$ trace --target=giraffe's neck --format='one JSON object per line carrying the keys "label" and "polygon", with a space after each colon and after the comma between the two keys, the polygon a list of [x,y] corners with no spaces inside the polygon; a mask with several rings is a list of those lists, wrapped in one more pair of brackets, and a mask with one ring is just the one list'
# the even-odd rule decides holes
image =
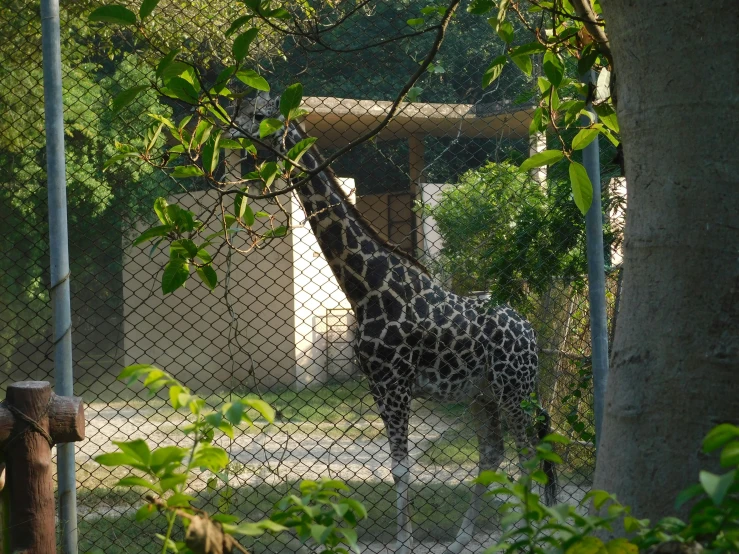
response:
{"label": "giraffe's neck", "polygon": [[[296,191],[304,207],[311,227],[335,277],[351,304],[355,306],[372,290],[377,288],[379,284],[373,282],[387,279],[389,268],[400,263],[411,266],[411,262],[394,253],[361,216],[342,191],[338,181],[328,169],[316,174],[303,186]],[[285,137],[285,144],[288,149],[307,137],[297,125],[291,124]],[[314,146],[301,159],[301,164],[309,170],[318,167],[322,161]]]}

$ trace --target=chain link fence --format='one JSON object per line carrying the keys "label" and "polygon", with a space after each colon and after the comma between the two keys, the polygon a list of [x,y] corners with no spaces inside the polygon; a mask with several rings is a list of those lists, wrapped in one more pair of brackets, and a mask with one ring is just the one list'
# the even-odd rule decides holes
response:
{"label": "chain link fence", "polygon": [[[161,295],[160,280],[167,257],[163,250],[131,244],[153,221],[153,201],[163,196],[200,215],[213,208],[215,194],[196,179],[179,182],[150,167],[128,163],[102,170],[117,142],[133,142],[146,133],[145,112],[181,118],[183,107],[147,92],[116,115],[111,101],[120,91],[150,79],[154,71],[147,48],[126,32],[89,24],[86,17],[99,1],[62,2],[62,40],[74,345],[75,391],[87,403],[87,438],[77,449],[80,552],[160,552],[153,536],[160,522],[135,523],[134,514],[143,494],[113,487],[122,474],[94,463],[93,456],[114,449],[110,441],[143,437],[153,446],[186,441],[178,426],[183,420],[161,400],[115,380],[123,366],[139,362],[158,365],[215,404],[244,393],[257,393],[277,409],[277,420],[257,433],[245,429],[225,446],[232,460],[228,487],[203,478],[192,487],[199,506],[253,520],[267,516],[277,500],[294,490],[301,480],[328,477],[344,480],[370,513],[359,525],[359,540],[366,552],[385,552],[394,537],[396,511],[388,442],[382,421],[352,347],[357,320],[308,225],[297,225],[285,238],[245,255],[221,249],[218,261],[225,275],[213,292],[196,282],[168,296]],[[560,501],[577,503],[588,490],[594,467],[594,434],[583,219],[571,199],[568,180],[557,165],[525,174],[517,167],[532,149],[546,147],[546,137],[528,138],[535,81],[512,66],[486,91],[479,86],[486,63],[501,52],[484,19],[460,10],[437,57],[400,113],[377,138],[341,156],[332,167],[357,210],[382,236],[420,260],[447,290],[512,305],[531,321],[540,341],[540,402],[551,412],[554,430],[574,440],[562,453]],[[40,22],[37,4],[8,0],[0,8],[0,157],[0,365],[3,384],[30,379],[52,381]],[[305,129],[328,155],[376,125],[431,43],[427,33],[391,41],[387,39],[415,33],[407,21],[417,16],[419,4],[386,0],[363,3],[315,49],[299,38],[267,33],[253,60],[277,91],[298,80],[304,86]],[[479,458],[473,418],[467,405],[414,400],[410,428],[415,552],[440,552],[454,537],[467,505]],[[232,48],[224,33],[241,12],[237,3],[182,2],[162,1],[149,33],[163,45],[185,36],[185,49],[215,75]],[[619,255],[625,196],[612,161],[616,153],[602,146],[610,326],[616,317],[619,292]],[[499,531],[496,501],[487,501],[473,545],[488,544]],[[298,540],[282,534],[247,543],[253,552],[297,552]],[[299,224],[306,220],[296,199],[285,196],[283,205]],[[515,474],[517,458],[512,441],[507,439],[504,470]],[[263,201],[260,209],[274,213],[274,202]]]}

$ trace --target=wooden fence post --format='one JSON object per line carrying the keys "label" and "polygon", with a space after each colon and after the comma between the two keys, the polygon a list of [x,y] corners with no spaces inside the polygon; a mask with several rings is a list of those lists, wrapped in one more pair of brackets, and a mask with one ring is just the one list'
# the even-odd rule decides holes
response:
{"label": "wooden fence post", "polygon": [[10,530],[9,551],[27,554],[52,554],[56,552],[55,525],[55,504],[52,475],[51,448],[54,444],[78,441],[84,439],[84,412],[81,398],[55,396],[49,383],[42,381],[27,381],[12,384],[8,387],[5,400],[0,406],[0,443],[3,449],[6,466],[6,487],[10,505],[9,524]]}

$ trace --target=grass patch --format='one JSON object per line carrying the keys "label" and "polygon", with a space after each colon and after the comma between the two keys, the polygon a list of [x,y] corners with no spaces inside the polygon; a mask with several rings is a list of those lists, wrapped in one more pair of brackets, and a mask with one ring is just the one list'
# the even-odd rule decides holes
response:
{"label": "grass patch", "polygon": [[[116,516],[109,509],[115,505],[120,512],[123,506],[140,506],[142,494],[129,491],[98,489],[81,494],[81,503],[90,507],[96,501],[99,508],[80,518],[80,551],[84,553],[98,547],[107,554],[119,554],[137,552],[160,552],[154,535],[166,529],[164,518],[160,516],[145,522],[135,522],[133,509]],[[450,486],[442,483],[416,484],[412,487],[414,534],[415,540],[448,542],[454,538],[471,498],[470,489],[467,485]],[[253,521],[268,517],[276,503],[285,495],[298,493],[298,482],[287,482],[279,486],[263,485],[236,489],[227,500],[224,491],[204,492],[198,494],[197,505],[213,514],[218,512],[231,513],[244,519]],[[362,521],[357,529],[361,543],[378,542],[389,544],[393,541],[396,527],[395,490],[391,483],[350,481],[348,495],[364,503],[368,511],[368,518]],[[255,554],[266,553],[293,553],[297,551],[295,539],[287,534],[243,540],[244,546]],[[499,503],[487,498],[478,522],[482,529],[495,530]]]}

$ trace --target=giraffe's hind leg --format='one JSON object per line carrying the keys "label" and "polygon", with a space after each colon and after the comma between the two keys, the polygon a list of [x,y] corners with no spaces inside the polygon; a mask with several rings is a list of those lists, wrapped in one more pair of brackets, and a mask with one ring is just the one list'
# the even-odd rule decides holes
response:
{"label": "giraffe's hind leg", "polygon": [[[473,418],[477,425],[480,458],[479,471],[494,470],[498,469],[504,457],[504,444],[498,404],[493,401],[481,396],[472,402],[470,407]],[[481,484],[475,484],[471,503],[465,515],[455,541],[446,549],[445,554],[460,554],[474,537],[475,522],[479,514],[483,496],[487,487]]]}
{"label": "giraffe's hind leg", "polygon": [[[542,438],[551,432],[550,425],[550,415],[542,408],[537,415],[540,416],[541,421],[537,421],[518,404],[512,404],[505,409],[506,420],[517,446],[523,471],[523,462],[533,457],[536,447]],[[555,465],[550,461],[543,461],[542,468],[548,479],[548,483],[544,487],[544,503],[549,506],[556,504],[557,500],[558,485]]]}

